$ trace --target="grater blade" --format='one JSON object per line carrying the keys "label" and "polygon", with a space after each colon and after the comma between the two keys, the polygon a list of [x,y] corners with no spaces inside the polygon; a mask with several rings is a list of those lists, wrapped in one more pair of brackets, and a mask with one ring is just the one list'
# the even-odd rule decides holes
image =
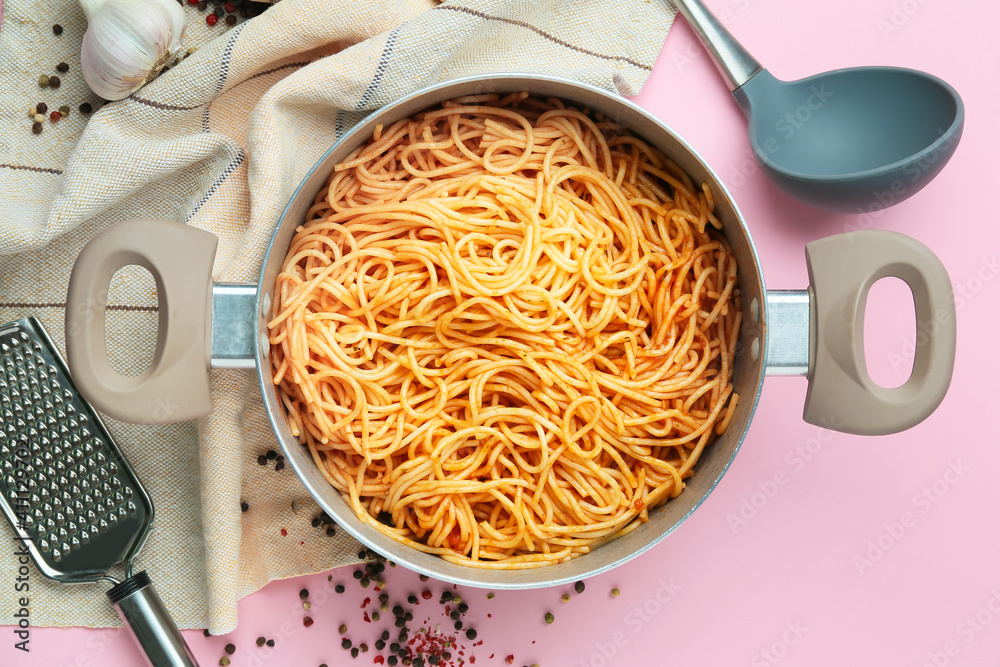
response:
{"label": "grater blade", "polygon": [[81,397],[72,382],[66,364],[37,319],[30,317],[0,326],[0,508],[26,546],[39,570],[46,576],[67,583],[95,581],[105,577],[110,568],[135,556],[149,532],[153,515],[152,503],[96,413]]}

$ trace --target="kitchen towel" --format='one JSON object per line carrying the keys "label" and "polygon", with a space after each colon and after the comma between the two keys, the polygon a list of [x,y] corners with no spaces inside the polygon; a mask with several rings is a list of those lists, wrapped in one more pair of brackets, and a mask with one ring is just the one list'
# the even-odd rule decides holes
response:
{"label": "kitchen towel", "polygon": [[[210,27],[195,5],[184,4],[189,26],[183,43],[198,49],[129,98],[101,106],[79,74],[79,45],[87,23],[75,0],[8,0],[0,31],[0,301],[0,322],[36,314],[62,347],[65,293],[73,261],[84,243],[105,228],[137,216],[160,217],[208,230],[220,237],[213,278],[224,281],[255,281],[272,230],[294,188],[324,151],[365,114],[420,87],[459,76],[492,71],[540,72],[574,78],[628,96],[638,93],[648,76],[676,12],[665,0],[355,0],[282,0],[251,20]],[[139,558],[180,626],[224,633],[236,627],[236,601],[272,580],[324,570],[356,561],[359,545],[343,532],[314,521],[322,514],[290,469],[267,451],[278,450],[251,371],[212,371],[213,413],[197,422],[163,426],[137,426],[109,420],[109,428],[153,499],[157,514],[153,531]],[[134,375],[145,368],[155,345],[157,298],[151,277],[144,270],[127,266],[111,279],[107,330],[109,355],[118,371]],[[30,615],[33,625],[113,626],[119,623],[98,586],[62,587],[31,571]],[[17,568],[13,539],[4,522],[0,536],[0,582],[14,582]],[[57,122],[45,121],[41,135],[32,134],[28,109],[44,101],[51,110],[69,104],[72,113]],[[0,585],[0,623],[11,624],[15,592],[12,585]],[[38,87],[38,74],[60,74],[59,89]],[[87,118],[76,108],[84,100],[100,108]],[[54,70],[60,61],[70,66],[64,74]]]}

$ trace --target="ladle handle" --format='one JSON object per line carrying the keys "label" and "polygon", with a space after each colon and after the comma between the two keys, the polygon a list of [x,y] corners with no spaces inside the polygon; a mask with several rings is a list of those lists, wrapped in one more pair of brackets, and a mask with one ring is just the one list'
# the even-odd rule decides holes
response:
{"label": "ladle handle", "polygon": [[671,0],[692,27],[701,41],[710,53],[717,68],[729,86],[730,91],[735,91],[761,70],[761,65],[722,24],[700,0]]}

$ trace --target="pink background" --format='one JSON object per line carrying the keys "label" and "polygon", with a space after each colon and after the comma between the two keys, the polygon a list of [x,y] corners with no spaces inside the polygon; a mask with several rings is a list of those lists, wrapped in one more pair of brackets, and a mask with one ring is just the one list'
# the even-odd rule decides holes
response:
{"label": "pink background", "polygon": [[[743,119],[687,25],[678,18],[644,92],[636,100],[687,138],[729,185],[753,232],[770,288],[802,288],[807,282],[802,245],[814,239],[868,226],[905,232],[928,244],[946,264],[958,295],[959,354],[950,393],[932,418],[904,434],[872,439],[827,432],[800,421],[805,380],[768,378],[755,421],[738,458],[715,492],[691,519],[656,548],[619,569],[588,581],[586,592],[562,604],[563,589],[500,593],[488,601],[484,591],[462,590],[471,607],[465,625],[477,627],[482,644],[471,649],[479,664],[529,664],[579,666],[667,664],[710,665],[911,665],[995,666],[1000,649],[1000,533],[998,529],[1000,449],[996,445],[997,309],[1000,293],[1000,222],[996,214],[999,96],[995,89],[1000,53],[996,45],[1000,5],[988,0],[841,0],[834,2],[712,0],[708,3],[776,77],[792,79],[839,67],[877,63],[923,69],[950,81],[963,96],[967,107],[966,133],[956,155],[936,181],[905,203],[869,218],[819,213],[790,201],[767,182],[752,160]],[[347,622],[351,638],[373,642],[375,626],[361,622],[360,602],[372,592],[360,589],[346,568],[329,574],[349,587],[343,596],[334,595],[326,573],[272,584],[241,603],[239,629],[226,638],[204,638],[199,630],[185,633],[203,665],[216,665],[227,642],[237,644],[232,666],[372,664],[373,651],[354,661],[339,647],[338,624]],[[0,628],[0,664],[115,667],[141,664],[141,659],[122,630],[32,629],[30,655],[13,650],[14,633]],[[868,312],[867,345],[872,376],[884,384],[899,384],[907,377],[914,330],[912,308],[893,304],[906,288],[880,282]],[[416,620],[451,627],[436,600],[444,586],[398,568],[388,570],[389,592],[397,599],[429,587],[436,599],[419,607]],[[305,629],[298,589],[311,590],[315,625]],[[259,650],[253,641],[260,634],[277,639],[274,650]],[[556,614],[552,626],[542,622],[546,610]]]}

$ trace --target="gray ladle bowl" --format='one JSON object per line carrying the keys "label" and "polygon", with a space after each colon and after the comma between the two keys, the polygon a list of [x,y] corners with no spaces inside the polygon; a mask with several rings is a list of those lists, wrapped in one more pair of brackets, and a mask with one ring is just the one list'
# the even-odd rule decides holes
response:
{"label": "gray ladle bowl", "polygon": [[964,106],[958,93],[949,84],[927,73],[894,67],[870,67],[836,70],[793,82],[779,81],[760,65],[698,0],[673,0],[708,49],[748,119],[752,150],[770,178],[787,194],[815,207],[839,212],[862,213],[883,209],[909,198],[933,179],[952,156],[960,140],[964,123]]}

